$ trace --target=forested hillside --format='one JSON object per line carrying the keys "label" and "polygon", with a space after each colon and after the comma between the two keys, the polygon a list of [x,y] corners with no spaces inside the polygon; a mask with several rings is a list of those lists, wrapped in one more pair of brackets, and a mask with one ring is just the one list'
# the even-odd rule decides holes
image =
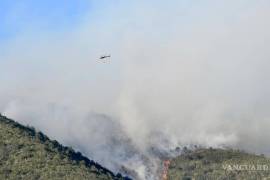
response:
{"label": "forested hillside", "polygon": [[50,140],[47,136],[40,132],[38,132],[33,128],[23,126],[1,115],[0,116],[0,179],[24,179],[28,180],[35,179],[80,179],[97,180],[101,179],[105,180],[116,179],[126,179],[119,174],[117,176],[107,169],[83,156],[81,153],[75,151],[71,148],[63,146],[56,141]]}
{"label": "forested hillside", "polygon": [[265,157],[262,155],[255,155],[247,153],[242,151],[229,149],[211,149],[197,149],[194,151],[190,151],[188,150],[181,155],[171,160],[169,165],[167,179],[172,180],[181,180],[179,179],[191,180],[195,179],[198,180],[251,180],[270,179],[270,159]]}

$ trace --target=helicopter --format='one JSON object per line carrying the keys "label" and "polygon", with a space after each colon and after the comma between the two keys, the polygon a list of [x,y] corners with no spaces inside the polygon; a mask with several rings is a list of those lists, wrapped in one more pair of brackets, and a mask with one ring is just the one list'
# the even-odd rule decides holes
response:
{"label": "helicopter", "polygon": [[110,55],[104,55],[102,56],[98,59],[103,59],[110,58],[112,56]]}

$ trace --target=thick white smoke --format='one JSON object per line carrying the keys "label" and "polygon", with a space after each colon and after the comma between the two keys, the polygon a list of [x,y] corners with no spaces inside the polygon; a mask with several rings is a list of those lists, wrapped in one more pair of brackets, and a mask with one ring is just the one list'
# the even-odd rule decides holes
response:
{"label": "thick white smoke", "polygon": [[[270,55],[270,1],[233,1],[229,0],[224,2],[170,1],[137,1],[129,4],[121,1],[115,5],[101,3],[102,12],[96,12],[90,17],[85,17],[85,21],[74,30],[60,33],[35,32],[27,31],[14,39],[1,44],[0,65],[0,112],[22,123],[31,125],[63,143],[77,148],[89,157],[116,171],[126,171],[130,174],[136,174],[142,179],[154,179],[158,166],[158,153],[165,154],[178,146],[193,144],[218,147],[229,146],[246,150],[252,152],[270,154],[268,140],[270,136],[270,85],[269,59]],[[108,63],[99,62],[98,57],[104,53],[111,53],[112,57]]]}

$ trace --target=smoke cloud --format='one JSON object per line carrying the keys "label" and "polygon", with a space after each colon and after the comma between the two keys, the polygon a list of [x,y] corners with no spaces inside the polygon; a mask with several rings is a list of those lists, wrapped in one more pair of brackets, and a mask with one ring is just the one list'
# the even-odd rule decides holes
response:
{"label": "smoke cloud", "polygon": [[[270,74],[269,70],[270,46],[270,1],[264,1],[195,1],[146,1],[127,2],[120,1],[113,5],[105,0],[98,5],[94,3],[100,10],[86,16],[76,28],[62,32],[34,31],[34,24],[13,39],[0,43],[0,79],[1,83],[0,94],[0,111],[5,115],[25,124],[31,125],[64,144],[72,146],[86,155],[116,172],[120,171],[141,179],[156,179],[161,157],[173,155],[172,151],[177,147],[195,144],[204,146],[221,147],[226,146],[243,149],[250,152],[269,154],[270,122]],[[97,58],[105,53],[112,56],[108,62],[104,63]]]}

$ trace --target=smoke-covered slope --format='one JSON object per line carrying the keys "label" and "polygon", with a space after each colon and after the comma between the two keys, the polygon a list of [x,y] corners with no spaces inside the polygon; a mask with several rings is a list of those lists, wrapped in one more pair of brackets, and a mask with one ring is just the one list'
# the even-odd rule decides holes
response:
{"label": "smoke-covered slope", "polygon": [[240,180],[244,179],[247,180],[268,179],[270,176],[270,159],[265,157],[262,155],[255,155],[240,151],[236,150],[214,149],[198,149],[193,151],[186,151],[180,156],[171,160],[169,165],[167,177],[165,179],[173,180],[178,179],[182,179],[189,180],[187,179],[215,180],[219,179],[226,180]]}
{"label": "smoke-covered slope", "polygon": [[32,128],[23,126],[9,119],[0,115],[0,179],[73,179],[86,179],[90,180],[101,179],[125,179],[119,174],[116,176],[110,171],[104,168],[100,165],[81,155],[81,153],[75,151],[71,148],[63,146],[56,141],[51,140],[41,132],[37,132]]}

